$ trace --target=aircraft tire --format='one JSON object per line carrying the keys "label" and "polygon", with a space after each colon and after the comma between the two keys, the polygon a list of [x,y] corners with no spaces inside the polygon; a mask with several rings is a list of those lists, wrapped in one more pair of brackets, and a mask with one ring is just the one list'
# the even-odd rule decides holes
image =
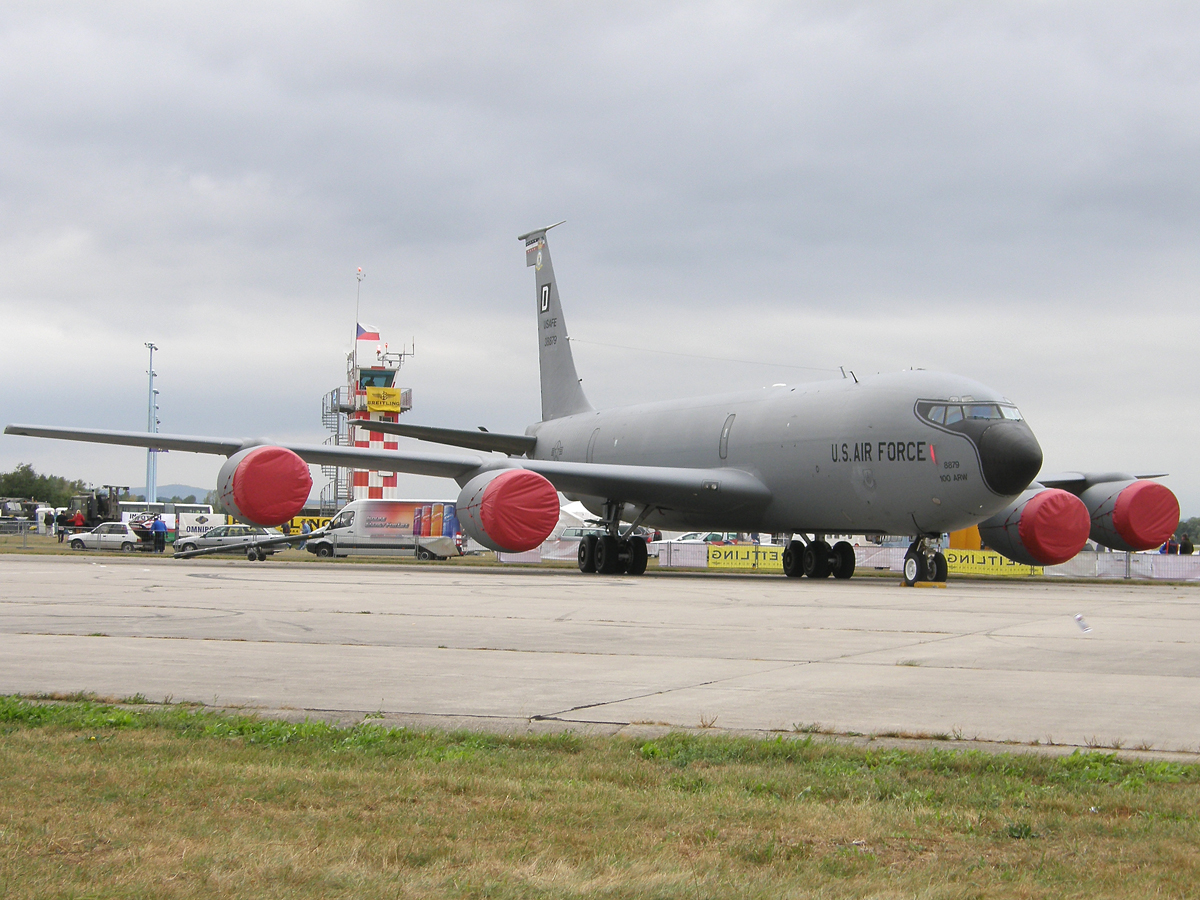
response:
{"label": "aircraft tire", "polygon": [[836,579],[848,579],[853,576],[856,563],[856,559],[853,546],[845,541],[840,541],[832,547],[835,563],[832,574]]}
{"label": "aircraft tire", "polygon": [[832,549],[825,541],[814,541],[805,548],[803,556],[803,564],[804,574],[810,578],[819,579],[828,577],[831,573],[829,559]]}
{"label": "aircraft tire", "polygon": [[595,571],[599,574],[615,574],[620,571],[619,560],[619,545],[617,539],[611,535],[598,536],[595,552]]}
{"label": "aircraft tire", "polygon": [[786,545],[782,558],[784,574],[788,577],[796,578],[804,576],[803,562],[804,546],[801,542],[793,540]]}
{"label": "aircraft tire", "polygon": [[909,586],[927,580],[926,561],[923,554],[911,551],[904,557],[903,570],[904,583]]}
{"label": "aircraft tire", "polygon": [[648,555],[646,541],[638,536],[629,540],[629,558],[626,572],[631,575],[641,575],[645,572],[648,561]]}
{"label": "aircraft tire", "polygon": [[933,570],[930,574],[931,580],[935,582],[946,582],[948,575],[948,566],[945,554],[939,551],[933,554],[931,558],[933,565]]}
{"label": "aircraft tire", "polygon": [[580,541],[577,556],[578,566],[582,573],[596,573],[596,559],[597,535],[584,535]]}
{"label": "aircraft tire", "polygon": [[261,549],[257,549],[257,561],[265,561],[267,557],[267,553]]}
{"label": "aircraft tire", "polygon": [[247,552],[247,558],[249,562],[254,562],[258,560],[258,553],[254,548],[250,548]]}

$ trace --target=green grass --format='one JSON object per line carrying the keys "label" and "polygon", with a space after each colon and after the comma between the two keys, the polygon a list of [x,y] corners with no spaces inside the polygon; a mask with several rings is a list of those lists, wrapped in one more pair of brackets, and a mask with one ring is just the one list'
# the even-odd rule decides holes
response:
{"label": "green grass", "polygon": [[572,734],[507,735],[386,728],[369,720],[352,728],[217,714],[194,706],[146,704],[135,694],[133,705],[115,706],[84,697],[53,704],[0,696],[0,894],[6,897],[809,897],[1109,897],[1188,896],[1200,892],[1200,767],[1164,761],[1133,761],[1098,752],[1056,758],[943,748],[922,752],[848,747],[808,735],[765,740],[673,733],[650,740],[590,738]]}

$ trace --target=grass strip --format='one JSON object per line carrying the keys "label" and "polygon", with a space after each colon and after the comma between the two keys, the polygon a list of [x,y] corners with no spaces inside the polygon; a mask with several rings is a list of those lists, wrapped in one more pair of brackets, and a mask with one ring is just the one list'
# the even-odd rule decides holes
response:
{"label": "grass strip", "polygon": [[1172,762],[1126,760],[1095,751],[1057,758],[941,748],[920,752],[847,747],[807,735],[766,740],[674,733],[650,740],[595,738],[575,734],[517,735],[390,728],[367,722],[349,728],[222,714],[184,705],[112,705],[85,698],[55,704],[0,696],[0,895],[7,897],[718,897],[1075,897],[1192,896],[1198,892],[1200,767]]}

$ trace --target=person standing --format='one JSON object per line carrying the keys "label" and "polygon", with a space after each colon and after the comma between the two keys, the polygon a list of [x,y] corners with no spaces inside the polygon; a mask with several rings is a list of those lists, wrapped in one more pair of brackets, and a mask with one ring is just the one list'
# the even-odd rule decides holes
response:
{"label": "person standing", "polygon": [[1194,548],[1193,543],[1190,539],[1189,534],[1183,533],[1179,545],[1179,555],[1192,555],[1194,552]]}
{"label": "person standing", "polygon": [[85,521],[84,516],[81,510],[77,510],[72,520],[72,525],[77,529],[82,529],[85,525]]}
{"label": "person standing", "polygon": [[167,528],[165,521],[159,516],[155,516],[151,529],[153,535],[154,549],[154,553],[164,553],[165,547]]}

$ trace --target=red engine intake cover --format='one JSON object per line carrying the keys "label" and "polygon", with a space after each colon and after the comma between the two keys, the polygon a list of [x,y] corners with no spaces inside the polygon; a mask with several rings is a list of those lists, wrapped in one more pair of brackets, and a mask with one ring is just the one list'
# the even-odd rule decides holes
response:
{"label": "red engine intake cover", "polygon": [[218,479],[218,491],[227,508],[241,519],[263,526],[276,526],[288,521],[302,510],[311,492],[312,480],[308,465],[292,451],[276,446],[260,446],[241,451],[230,458],[223,467]]}
{"label": "red engine intake cover", "polygon": [[1085,546],[1091,530],[1090,516],[1084,503],[1075,495],[1060,489],[1048,489],[1038,493],[1026,503],[1019,520],[1018,532],[1021,542],[1029,553],[1043,565],[1057,565],[1072,559]]}
{"label": "red engine intake cover", "polygon": [[490,548],[511,552],[521,552],[538,547],[554,529],[559,519],[559,502],[557,492],[551,483],[538,473],[522,469],[509,469],[499,472],[485,472],[467,484],[460,495],[457,508],[460,521],[468,534]]}
{"label": "red engine intake cover", "polygon": [[1135,550],[1148,550],[1160,546],[1173,534],[1180,522],[1180,510],[1177,498],[1168,488],[1156,482],[1141,480],[1133,483],[1120,492],[1113,509],[1113,526],[1119,535]]}

